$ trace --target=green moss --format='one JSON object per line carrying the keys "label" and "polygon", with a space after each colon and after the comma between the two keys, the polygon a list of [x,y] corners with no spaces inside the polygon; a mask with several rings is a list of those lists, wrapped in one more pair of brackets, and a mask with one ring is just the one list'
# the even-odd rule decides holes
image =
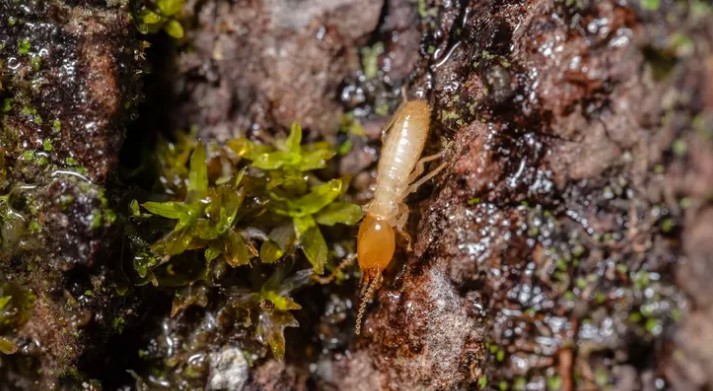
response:
{"label": "green moss", "polygon": [[123,333],[123,332],[126,322],[124,318],[120,316],[116,316],[112,321],[111,326],[113,330],[119,334]]}
{"label": "green moss", "polygon": [[105,223],[109,225],[113,224],[117,219],[117,216],[115,212],[111,209],[105,208],[103,212],[104,213],[103,218]]}
{"label": "green moss", "polygon": [[94,230],[100,228],[103,224],[103,216],[101,210],[97,208],[96,208],[92,210],[91,215],[91,221],[90,228]]}
{"label": "green moss", "polygon": [[37,56],[33,56],[30,61],[32,68],[35,72],[39,71],[41,67],[42,60],[41,57]]}
{"label": "green moss", "polygon": [[34,234],[41,232],[41,224],[36,220],[32,220],[28,225],[28,227],[27,228],[29,233]]}
{"label": "green moss", "polygon": [[347,155],[352,149],[353,148],[353,144],[351,140],[346,140],[346,141],[339,145],[337,149],[337,153],[341,156]]}
{"label": "green moss", "polygon": [[47,152],[50,152],[54,150],[54,148],[51,140],[49,139],[45,139],[43,142],[43,150]]}
{"label": "green moss", "polygon": [[480,203],[481,201],[482,200],[478,197],[474,197],[476,198],[472,198],[467,201],[467,204],[473,206],[471,205],[476,205]]}
{"label": "green moss", "polygon": [[18,43],[18,54],[22,55],[26,54],[30,51],[31,47],[30,41],[26,38],[21,40]]}
{"label": "green moss", "polygon": [[426,0],[418,0],[417,5],[418,12],[421,19],[434,18],[438,16],[439,8],[437,7],[428,7]]}
{"label": "green moss", "polygon": [[0,197],[0,244],[3,250],[12,249],[26,231],[26,217],[11,207],[9,200],[9,195],[5,195]]}
{"label": "green moss", "polygon": [[675,155],[679,157],[683,157],[686,153],[688,148],[687,149],[687,145],[685,141],[680,139],[678,139],[673,142],[672,146],[672,150]]}
{"label": "green moss", "polygon": [[132,17],[138,30],[143,34],[149,34],[163,31],[170,36],[176,39],[181,39],[184,35],[184,30],[179,20],[181,11],[186,0],[147,0],[145,1],[136,1]]}
{"label": "green moss", "polygon": [[23,106],[21,110],[21,114],[24,115],[30,116],[35,114],[36,112],[36,110],[28,106]]}
{"label": "green moss", "polygon": [[48,165],[49,163],[49,161],[46,155],[43,154],[41,155],[38,154],[38,156],[35,162],[39,167],[44,167]]}
{"label": "green moss", "polygon": [[13,340],[13,336],[18,327],[22,326],[29,318],[34,304],[35,298],[32,294],[16,284],[9,282],[0,282],[0,353],[7,354],[11,354],[15,353],[17,349]]}
{"label": "green moss", "polygon": [[527,379],[523,377],[519,376],[514,379],[513,384],[513,389],[518,391],[522,391],[526,389],[527,383]]}
{"label": "green moss", "polygon": [[664,233],[671,233],[675,227],[675,221],[671,218],[667,218],[661,221],[661,231]]}
{"label": "green moss", "polygon": [[454,111],[447,111],[445,110],[441,112],[441,118],[443,121],[447,121],[451,120],[456,121],[460,118],[458,114]]}
{"label": "green moss", "polygon": [[547,389],[553,391],[560,390],[562,387],[562,380],[560,376],[554,375],[556,376],[551,376],[547,378]]}
{"label": "green moss", "polygon": [[302,307],[290,297],[293,291],[318,279],[314,276],[336,268],[330,260],[331,254],[344,252],[345,244],[330,241],[337,225],[354,225],[361,217],[361,207],[343,200],[350,178],[325,178],[329,160],[337,154],[335,148],[326,142],[302,143],[302,128],[295,122],[286,137],[276,139],[270,144],[260,144],[242,137],[230,140],[223,145],[206,145],[196,139],[194,134],[178,134],[173,142],[161,140],[154,163],[159,175],[158,187],[164,193],[155,193],[148,199],[131,201],[126,207],[131,221],[129,239],[137,283],[176,289],[170,316],[179,317],[188,306],[213,314],[217,311],[231,317],[243,340],[262,347],[254,351],[258,356],[271,352],[274,357],[283,358],[285,350],[284,328],[299,326],[293,314]]}
{"label": "green moss", "polygon": [[353,113],[346,113],[341,120],[340,127],[340,131],[345,133],[348,135],[353,135],[362,137],[367,135],[364,130],[360,121],[356,119]]}
{"label": "green moss", "polygon": [[[236,287],[235,291],[225,292],[217,296],[217,300],[226,300],[238,313],[254,339],[269,348],[274,357],[281,358],[285,351],[284,328],[299,325],[291,313],[302,308],[290,296],[290,292],[310,282],[314,274],[323,274],[335,245],[325,238],[321,227],[355,224],[361,217],[361,208],[342,199],[346,191],[349,178],[323,178],[315,174],[327,168],[327,163],[336,153],[335,148],[324,142],[302,144],[302,128],[295,122],[286,138],[278,138],[271,145],[260,144],[244,138],[231,139],[223,147],[214,145],[206,146],[189,135],[178,135],[174,143],[164,141],[159,147],[157,163],[165,193],[145,202],[134,200],[127,205],[136,233],[129,237],[134,253],[133,264],[140,282],[177,288],[172,313],[175,317],[189,306],[210,307],[215,304],[216,296],[208,294],[208,289],[217,285],[230,269],[251,266],[262,273],[273,270],[271,278],[255,287]],[[303,270],[291,274],[288,270],[297,265]],[[156,228],[163,232],[156,238]],[[252,269],[244,268],[243,275]]]}
{"label": "green moss", "polygon": [[653,11],[657,10],[660,6],[660,0],[640,0],[641,6],[644,9],[649,11]]}
{"label": "green moss", "polygon": [[[235,267],[249,264],[253,258],[266,263],[274,263],[298,246],[319,275],[323,272],[328,253],[327,245],[318,225],[331,226],[338,224],[355,224],[361,216],[361,210],[357,205],[337,200],[346,190],[345,179],[333,179],[322,184],[304,173],[325,168],[327,160],[336,153],[327,143],[301,145],[302,133],[299,124],[293,124],[288,138],[276,141],[275,147],[258,144],[242,138],[229,141],[227,145],[232,152],[250,162],[236,173],[233,179],[222,178],[211,186],[208,176],[205,146],[199,143],[192,153],[188,171],[183,175],[188,176],[184,201],[146,202],[141,205],[151,214],[176,221],[173,230],[151,246],[151,251],[166,262],[169,258],[183,253],[188,250],[204,249],[205,261],[210,262],[220,257],[230,266]],[[264,202],[264,220],[270,222],[269,234],[258,252],[254,243],[245,239],[238,216],[242,205],[248,198],[251,205]],[[164,161],[172,176],[181,175],[180,164],[182,157],[167,157]],[[140,213],[133,202],[132,216],[138,217]],[[181,149],[169,148],[184,155]],[[246,220],[244,226],[249,226],[250,222]]]}
{"label": "green moss", "polygon": [[6,113],[12,110],[12,106],[14,102],[14,99],[12,98],[7,98],[3,100],[2,109],[2,111]]}
{"label": "green moss", "polygon": [[365,76],[367,80],[373,79],[378,76],[379,68],[378,60],[380,55],[384,54],[384,48],[383,43],[379,42],[370,47],[366,47],[361,49],[362,61],[362,68]]}

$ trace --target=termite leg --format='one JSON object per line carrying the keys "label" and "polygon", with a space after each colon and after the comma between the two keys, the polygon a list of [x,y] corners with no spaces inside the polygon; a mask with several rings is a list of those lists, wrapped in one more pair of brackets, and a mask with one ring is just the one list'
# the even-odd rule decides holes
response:
{"label": "termite leg", "polygon": [[355,332],[356,335],[360,335],[362,319],[366,309],[367,304],[372,300],[376,290],[381,283],[382,279],[381,273],[377,273],[369,282],[368,287],[364,293],[361,297],[361,301],[358,312],[356,321]]}
{"label": "termite leg", "polygon": [[395,227],[398,233],[406,240],[407,244],[407,250],[410,252],[412,249],[412,240],[410,235],[405,229],[406,224],[408,220],[409,212],[408,206],[404,203],[400,203],[398,207],[398,213],[396,217]]}
{"label": "termite leg", "polygon": [[413,171],[410,175],[408,179],[408,183],[411,183],[417,180],[417,178],[423,174],[425,168],[425,164],[429,162],[437,159],[442,157],[443,151],[438,153],[421,158],[417,163]]}
{"label": "termite leg", "polygon": [[422,177],[418,180],[410,185],[407,190],[407,194],[411,193],[417,190],[421,185],[429,180],[435,176],[446,167],[446,161],[427,174]]}

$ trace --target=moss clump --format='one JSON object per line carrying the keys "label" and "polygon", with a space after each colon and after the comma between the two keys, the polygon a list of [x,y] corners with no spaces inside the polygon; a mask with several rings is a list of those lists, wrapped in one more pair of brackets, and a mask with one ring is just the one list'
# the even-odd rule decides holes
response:
{"label": "moss clump", "polygon": [[[284,329],[299,325],[291,312],[302,308],[290,297],[290,292],[313,281],[331,265],[329,254],[338,251],[325,238],[322,227],[332,227],[338,224],[353,225],[361,218],[361,207],[342,199],[347,189],[349,178],[325,178],[320,175],[337,151],[326,142],[302,144],[302,128],[295,122],[286,138],[274,140],[269,146],[243,138],[232,139],[222,146],[206,145],[189,136],[179,136],[176,143],[165,143],[159,147],[157,160],[163,192],[144,202],[132,201],[129,207],[134,223],[130,237],[134,255],[133,264],[140,283],[177,288],[171,315],[177,316],[192,305],[226,314],[250,334],[250,338],[269,348],[275,358],[282,358],[285,350]],[[232,290],[218,289],[227,285],[228,280]]]}
{"label": "moss clump", "polygon": [[[261,343],[269,346],[274,357],[283,358],[285,351],[284,328],[289,327],[296,327],[300,325],[290,312],[303,308],[291,299],[290,293],[308,282],[311,275],[309,269],[300,271],[285,279],[286,268],[279,268],[261,287],[258,292],[244,291],[237,290],[231,293],[230,301],[235,308],[244,311],[251,322],[256,322],[255,333],[256,339]],[[257,322],[250,318],[256,318]]]}
{"label": "moss clump", "polygon": [[12,335],[16,332],[17,328],[23,325],[29,318],[35,299],[34,295],[15,284],[8,282],[0,282],[0,353],[5,354],[12,354],[16,352],[17,348],[13,340]]}
{"label": "moss clump", "polygon": [[185,0],[156,0],[154,1],[149,0],[145,1],[135,1],[133,5],[132,17],[138,30],[143,34],[155,33],[163,30],[170,36],[177,39],[181,39],[184,35],[184,30],[178,19],[185,2]]}
{"label": "moss clump", "polygon": [[10,251],[22,237],[25,232],[27,226],[25,216],[12,207],[10,200],[10,194],[0,196],[0,249]]}

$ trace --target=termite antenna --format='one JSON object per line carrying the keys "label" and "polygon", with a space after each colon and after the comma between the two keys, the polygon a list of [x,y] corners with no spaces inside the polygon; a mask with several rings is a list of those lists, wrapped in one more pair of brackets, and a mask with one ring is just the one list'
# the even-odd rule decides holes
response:
{"label": "termite antenna", "polygon": [[328,284],[335,280],[338,276],[347,266],[351,265],[356,258],[356,254],[351,254],[345,258],[342,262],[338,264],[329,276],[322,277],[317,275],[312,278],[320,284]]}
{"label": "termite antenna", "polygon": [[366,291],[362,296],[357,316],[355,330],[355,334],[359,336],[361,329],[362,319],[367,305],[372,300],[376,290],[381,280],[381,273],[378,273],[370,282]]}

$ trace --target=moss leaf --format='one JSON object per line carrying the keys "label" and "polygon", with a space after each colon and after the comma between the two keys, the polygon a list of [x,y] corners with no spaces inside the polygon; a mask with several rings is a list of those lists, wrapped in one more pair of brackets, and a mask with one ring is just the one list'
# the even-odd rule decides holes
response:
{"label": "moss leaf", "polygon": [[307,259],[313,267],[315,273],[319,274],[323,274],[325,265],[327,261],[328,253],[326,242],[319,229],[315,226],[308,229],[302,236],[300,243],[303,251]]}
{"label": "moss leaf", "polygon": [[326,206],[334,201],[341,193],[343,189],[343,183],[341,179],[334,179],[324,184],[313,187],[309,193],[295,200],[289,199],[283,200],[271,193],[272,198],[278,198],[278,200],[283,201],[287,208],[278,206],[275,212],[293,217],[302,217],[316,213]]}
{"label": "moss leaf", "polygon": [[222,253],[222,249],[219,241],[213,241],[205,251],[204,256],[207,262],[210,262],[216,258]]}
{"label": "moss leaf", "polygon": [[302,154],[300,163],[299,168],[300,171],[308,171],[320,169],[326,167],[327,161],[333,157],[336,152],[330,149],[318,149],[311,151],[304,151]]}
{"label": "moss leaf", "polygon": [[256,332],[258,340],[269,345],[274,357],[279,360],[284,359],[285,346],[284,329],[287,327],[297,327],[300,325],[290,312],[273,310],[262,312],[259,317],[258,326]]}
{"label": "moss leaf", "polygon": [[361,219],[362,213],[362,208],[358,205],[347,202],[337,201],[328,205],[315,215],[315,219],[318,224],[330,226],[338,223],[350,225],[354,225]]}
{"label": "moss leaf", "polygon": [[171,232],[156,242],[151,246],[151,250],[157,254],[170,256],[179,254],[187,250],[193,240],[193,236],[189,229],[185,228],[181,228]]}
{"label": "moss leaf", "polygon": [[263,263],[273,263],[280,259],[290,248],[295,243],[295,230],[291,224],[282,224],[272,229],[269,235],[269,239],[264,241],[260,250],[260,258]]}
{"label": "moss leaf", "polygon": [[163,17],[157,13],[147,9],[143,9],[141,12],[140,18],[143,25],[139,29],[141,33],[146,34],[151,32],[149,26],[159,24],[163,19]]}
{"label": "moss leaf", "polygon": [[268,264],[276,262],[284,255],[284,252],[277,243],[272,240],[268,239],[263,242],[260,248],[260,260],[264,263]]}
{"label": "moss leaf", "polygon": [[16,284],[9,282],[0,282],[0,299],[2,302],[2,306],[0,306],[0,332],[7,328],[16,328],[22,325],[28,320],[35,301],[35,296],[29,291]]}
{"label": "moss leaf", "polygon": [[191,233],[192,236],[205,240],[209,241],[218,239],[222,233],[218,225],[210,220],[206,219],[200,219],[196,221],[196,222]]}
{"label": "moss leaf", "polygon": [[229,231],[225,236],[225,258],[227,263],[232,267],[236,267],[249,264],[251,257],[251,252],[245,240],[240,233],[233,231]]}
{"label": "moss leaf", "polygon": [[299,122],[295,122],[292,123],[289,136],[285,141],[285,145],[287,152],[295,154],[299,154],[300,150],[300,146],[302,139],[302,130]]}
{"label": "moss leaf", "polygon": [[130,202],[129,206],[129,210],[132,217],[137,218],[141,216],[140,208],[139,205],[138,201],[135,199]]}
{"label": "moss leaf", "polygon": [[208,304],[208,289],[202,285],[199,284],[195,285],[190,285],[179,290],[175,294],[172,302],[171,317],[175,316],[190,306],[195,305],[202,307],[206,307]]}
{"label": "moss leaf", "polygon": [[298,310],[302,308],[298,303],[294,302],[291,298],[281,295],[274,291],[268,291],[261,294],[262,298],[271,302],[275,309],[282,311],[294,310]]}
{"label": "moss leaf", "polygon": [[185,216],[188,211],[188,209],[183,202],[174,202],[170,201],[166,202],[155,202],[149,201],[142,204],[143,207],[151,213],[165,218],[172,219],[179,219]]}
{"label": "moss leaf", "polygon": [[274,152],[266,152],[254,156],[252,166],[264,170],[275,170],[287,165],[296,165],[300,160],[300,156],[297,154],[281,151]]}
{"label": "moss leaf", "polygon": [[172,20],[174,19],[168,21],[164,27],[164,31],[171,37],[175,39],[180,39],[184,37],[184,30],[181,24],[176,20]]}
{"label": "moss leaf", "polygon": [[166,16],[171,16],[177,14],[182,8],[184,4],[185,0],[158,0],[157,5],[162,14]]}
{"label": "moss leaf", "polygon": [[188,193],[186,198],[187,202],[200,199],[206,195],[208,188],[208,181],[206,157],[206,150],[203,143],[199,142],[191,157],[188,181]]}
{"label": "moss leaf", "polygon": [[17,348],[13,341],[9,339],[2,337],[0,337],[0,353],[1,353],[9,355],[13,354],[17,352]]}
{"label": "moss leaf", "polygon": [[133,265],[138,275],[142,278],[146,278],[153,269],[160,264],[160,261],[155,257],[145,252],[140,252],[135,255],[133,261]]}
{"label": "moss leaf", "polygon": [[298,217],[293,219],[294,229],[298,240],[301,240],[306,231],[311,228],[316,227],[316,223],[314,219],[310,216],[306,216],[302,217]]}

